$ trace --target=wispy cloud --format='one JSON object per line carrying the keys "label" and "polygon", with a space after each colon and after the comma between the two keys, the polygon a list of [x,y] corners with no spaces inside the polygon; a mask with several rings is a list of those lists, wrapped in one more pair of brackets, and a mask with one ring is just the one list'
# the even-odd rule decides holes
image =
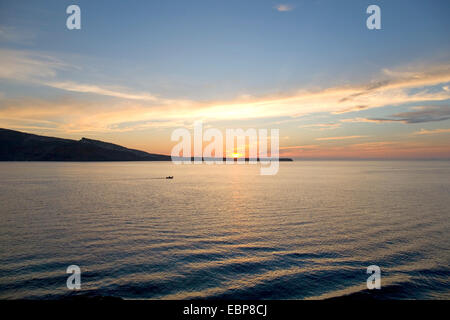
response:
{"label": "wispy cloud", "polygon": [[435,143],[424,143],[412,141],[373,141],[371,142],[341,145],[322,145],[309,148],[292,148],[280,149],[280,155],[284,156],[308,159],[384,159],[388,158],[397,159],[425,159],[450,158],[450,145],[437,142]]}
{"label": "wispy cloud", "polygon": [[315,140],[321,141],[334,140],[340,140],[355,139],[367,137],[368,136],[360,135],[354,135],[352,136],[344,136],[332,137],[328,137],[316,138]]}
{"label": "wispy cloud", "polygon": [[[412,72],[390,71],[385,70],[382,74],[386,79],[364,84],[359,84],[310,90],[304,89],[293,92],[275,95],[238,97],[223,101],[200,101],[181,99],[174,99],[147,92],[139,92],[133,89],[99,83],[81,83],[74,81],[61,80],[63,71],[79,68],[53,57],[33,52],[0,49],[0,78],[50,87],[59,89],[71,94],[66,96],[71,98],[60,105],[61,101],[53,100],[39,101],[40,109],[24,106],[25,99],[16,100],[3,98],[1,102],[0,117],[33,119],[45,110],[66,129],[109,131],[113,128],[122,128],[121,123],[128,123],[126,127],[132,129],[132,123],[138,127],[158,125],[156,121],[160,120],[164,123],[175,123],[200,119],[208,121],[290,117],[295,118],[315,113],[340,113],[387,106],[394,106],[410,103],[421,103],[432,101],[442,101],[450,99],[450,92],[444,89],[450,81],[450,65],[432,66]],[[415,110],[408,113],[400,113],[385,119],[365,119],[372,122],[403,121],[439,121],[448,118],[448,108]],[[86,103],[86,99],[76,94],[90,94],[115,98],[105,101],[95,98],[95,104]],[[319,124],[314,127],[320,130],[337,128],[340,124]],[[435,89],[438,84],[442,90]],[[86,111],[88,104],[90,109]],[[433,86],[433,90],[428,89]]]}
{"label": "wispy cloud", "polygon": [[299,149],[303,150],[310,149],[314,149],[318,147],[318,145],[300,145],[298,146],[290,146],[280,147],[281,150],[286,150]]}
{"label": "wispy cloud", "polygon": [[35,38],[33,34],[28,31],[21,31],[17,30],[17,28],[9,26],[1,25],[0,26],[0,41],[3,42],[8,42],[20,44],[28,44],[32,43]]}
{"label": "wispy cloud", "polygon": [[70,66],[60,60],[48,55],[44,54],[25,51],[0,49],[0,78],[11,80],[16,80],[28,82],[39,83],[46,79],[51,79],[57,76],[58,72],[62,70],[70,69]]}
{"label": "wispy cloud", "polygon": [[443,106],[432,106],[416,107],[417,111],[406,112],[394,114],[392,117],[396,118],[407,123],[417,123],[430,122],[441,121],[450,119],[450,105],[445,105]]}
{"label": "wispy cloud", "polygon": [[343,119],[339,120],[342,122],[353,123],[361,123],[365,122],[370,123],[375,123],[392,122],[397,122],[401,120],[389,119],[381,119],[383,120],[378,119],[366,118],[356,117],[358,118],[353,118]]}
{"label": "wispy cloud", "polygon": [[398,146],[399,144],[398,142],[386,141],[377,141],[375,142],[370,142],[354,144],[350,145],[350,148],[362,150],[368,151],[366,150],[383,150],[394,146]]}
{"label": "wispy cloud", "polygon": [[422,123],[431,122],[442,121],[450,119],[450,106],[446,105],[441,106],[425,106],[415,107],[416,111],[412,111],[399,113],[391,115],[389,118],[357,118],[345,119],[339,120],[342,122],[370,122],[375,123],[398,122],[410,124],[413,123]]}
{"label": "wispy cloud", "polygon": [[24,51],[10,50],[0,49],[0,78],[33,83],[72,92],[88,93],[125,99],[154,101],[158,99],[153,95],[146,93],[135,93],[126,88],[122,88],[117,86],[113,87],[102,85],[84,84],[71,81],[56,81],[59,72],[78,68],[53,57],[43,54]]}
{"label": "wispy cloud", "polygon": [[277,11],[282,12],[286,12],[291,11],[295,8],[291,5],[287,4],[279,4],[274,7]]}
{"label": "wispy cloud", "polygon": [[450,129],[437,129],[431,130],[421,129],[420,131],[416,132],[414,132],[414,134],[421,135],[441,134],[442,133],[450,133]]}
{"label": "wispy cloud", "polygon": [[136,93],[126,92],[126,89],[122,88],[113,88],[101,87],[96,85],[82,84],[71,82],[45,82],[44,84],[51,87],[73,92],[86,93],[90,93],[100,95],[115,97],[124,99],[137,100],[144,100],[155,101],[158,99],[154,96],[146,93]]}
{"label": "wispy cloud", "polygon": [[339,123],[319,123],[321,124],[316,124],[300,125],[299,128],[310,128],[321,131],[326,130],[331,130],[339,128],[342,125]]}

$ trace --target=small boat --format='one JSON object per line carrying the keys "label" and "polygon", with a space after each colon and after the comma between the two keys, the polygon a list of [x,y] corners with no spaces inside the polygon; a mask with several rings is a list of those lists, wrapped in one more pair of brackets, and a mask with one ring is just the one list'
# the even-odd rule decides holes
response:
{"label": "small boat", "polygon": [[166,179],[173,179],[173,176],[167,176]]}

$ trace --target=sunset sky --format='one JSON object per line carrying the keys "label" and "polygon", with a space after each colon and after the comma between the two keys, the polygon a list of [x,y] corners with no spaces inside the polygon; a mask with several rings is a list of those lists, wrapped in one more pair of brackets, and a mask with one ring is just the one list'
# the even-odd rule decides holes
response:
{"label": "sunset sky", "polygon": [[[155,1],[20,1],[0,0],[0,127],[45,135],[77,139],[85,137],[107,141],[150,152],[170,154],[173,144],[169,137],[175,128],[192,126],[194,120],[203,120],[204,127],[229,128],[279,128],[281,156],[312,159],[361,158],[450,158],[450,4],[449,0],[411,1],[338,1],[310,0],[277,2],[261,0]],[[75,3],[81,7],[81,30],[67,30],[66,7]],[[381,7],[381,30],[368,30],[366,8],[373,3]]]}

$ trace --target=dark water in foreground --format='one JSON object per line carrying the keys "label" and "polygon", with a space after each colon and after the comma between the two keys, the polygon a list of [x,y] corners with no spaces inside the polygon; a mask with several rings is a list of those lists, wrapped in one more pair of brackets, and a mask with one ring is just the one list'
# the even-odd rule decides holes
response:
{"label": "dark water in foreground", "polygon": [[[366,288],[366,267],[373,264],[380,266],[382,273],[382,298],[450,299],[450,162],[318,162],[282,163],[277,176],[260,176],[257,165],[176,166],[164,163],[0,163],[0,298],[57,298],[71,294],[66,287],[66,267],[74,263],[81,268],[82,292],[127,298],[176,299],[193,298],[282,299],[326,298],[360,292]],[[174,180],[154,179],[173,174]]]}

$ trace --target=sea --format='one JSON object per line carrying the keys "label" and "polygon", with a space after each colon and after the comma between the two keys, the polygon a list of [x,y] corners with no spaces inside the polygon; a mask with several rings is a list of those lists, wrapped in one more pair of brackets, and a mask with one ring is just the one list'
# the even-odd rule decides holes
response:
{"label": "sea", "polygon": [[[381,299],[450,299],[450,161],[295,161],[280,163],[279,173],[272,176],[260,175],[259,164],[207,165],[176,165],[169,162],[0,162],[0,299],[62,299],[80,296],[131,299],[318,299],[363,297]],[[68,266],[79,266],[80,290],[68,289]],[[368,278],[372,276],[370,265],[379,267],[380,289],[368,289]]]}

